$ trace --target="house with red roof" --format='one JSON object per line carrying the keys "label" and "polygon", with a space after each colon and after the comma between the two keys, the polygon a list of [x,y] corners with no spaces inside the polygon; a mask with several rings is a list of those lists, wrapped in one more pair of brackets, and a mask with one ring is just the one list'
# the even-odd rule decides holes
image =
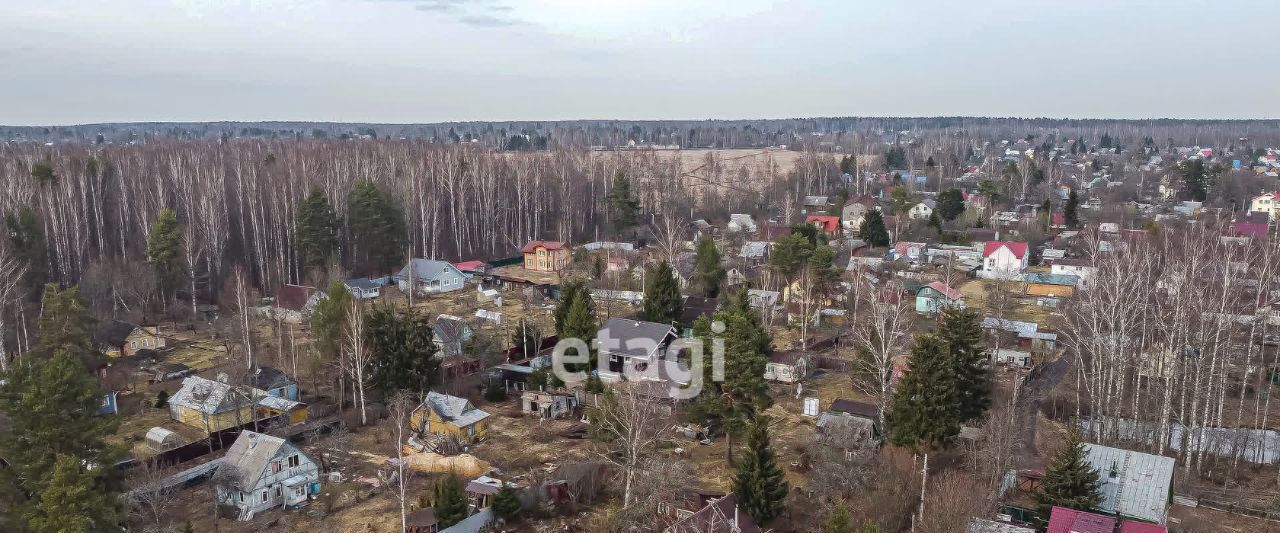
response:
{"label": "house with red roof", "polygon": [[1019,279],[1029,264],[1029,245],[1025,242],[989,241],[984,244],[983,259],[983,267],[980,273],[984,278]]}
{"label": "house with red roof", "polygon": [[521,249],[524,257],[524,269],[545,272],[558,272],[569,264],[571,260],[571,250],[567,243],[560,241],[550,241],[532,240]]}
{"label": "house with red roof", "polygon": [[963,294],[959,291],[948,286],[940,281],[934,281],[920,288],[916,295],[916,311],[925,314],[935,314],[947,308],[964,308]]}
{"label": "house with red roof", "polygon": [[835,237],[839,234],[841,226],[841,220],[839,216],[816,215],[810,215],[806,217],[805,223],[813,226],[830,237]]}
{"label": "house with red roof", "polygon": [[1115,533],[1116,521],[1113,517],[1062,507],[1053,506],[1046,533]]}

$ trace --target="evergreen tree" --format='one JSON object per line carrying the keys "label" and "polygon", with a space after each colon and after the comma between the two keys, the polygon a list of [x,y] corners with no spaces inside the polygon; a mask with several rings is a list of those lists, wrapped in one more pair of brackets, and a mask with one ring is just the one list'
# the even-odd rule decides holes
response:
{"label": "evergreen tree", "polygon": [[769,263],[776,271],[788,281],[794,279],[806,264],[814,249],[814,244],[802,234],[793,233],[777,240],[770,248]]}
{"label": "evergreen tree", "polygon": [[908,370],[894,396],[887,414],[889,441],[898,446],[921,450],[947,447],[959,432],[960,424],[958,400],[955,381],[947,352],[947,343],[934,334],[917,334],[911,353]]}
{"label": "evergreen tree", "polygon": [[460,480],[456,475],[450,474],[436,484],[433,490],[433,503],[434,513],[439,525],[443,529],[458,523],[467,517],[468,503]]}
{"label": "evergreen tree", "polygon": [[110,531],[118,529],[123,517],[121,504],[117,495],[102,490],[103,482],[94,471],[105,467],[101,466],[85,467],[78,457],[60,454],[56,456],[48,485],[36,496],[37,500],[28,517],[29,530],[35,533],[60,533],[78,531]]}
{"label": "evergreen tree", "polygon": [[726,279],[726,271],[722,262],[722,258],[714,241],[709,237],[704,236],[697,241],[694,262],[694,271],[692,275],[692,285],[694,291],[707,297],[716,297]]}
{"label": "evergreen tree", "polygon": [[1100,474],[1086,460],[1087,455],[1078,429],[1073,428],[1069,431],[1067,440],[1050,461],[1041,484],[1034,496],[1039,506],[1039,512],[1043,520],[1047,521],[1053,505],[1085,511],[1093,510],[1102,502]]}
{"label": "evergreen tree", "polygon": [[630,178],[623,171],[618,171],[613,181],[613,185],[605,199],[607,203],[614,227],[619,233],[636,225],[639,214],[639,202],[633,195]]}
{"label": "evergreen tree", "polygon": [[48,359],[60,352],[68,352],[82,362],[87,373],[97,368],[102,359],[102,355],[90,340],[95,323],[81,299],[78,288],[59,289],[57,285],[50,283],[45,286],[41,301],[42,313],[37,322],[39,338],[31,353],[36,357]]}
{"label": "evergreen tree", "polygon": [[373,182],[365,180],[354,185],[349,197],[348,218],[351,233],[352,255],[356,273],[387,273],[399,266],[405,255],[406,247],[406,224],[402,208],[395,198],[380,189]]}
{"label": "evergreen tree", "polygon": [[664,260],[654,269],[650,271],[646,279],[641,317],[647,321],[665,324],[671,324],[678,323],[683,312],[683,298],[680,293],[678,283],[669,263]]}
{"label": "evergreen tree", "polygon": [[872,209],[867,211],[859,227],[859,237],[875,247],[885,247],[890,244],[890,240],[882,214],[878,210]]}
{"label": "evergreen tree", "polygon": [[905,149],[898,145],[894,145],[887,150],[884,157],[884,166],[885,170],[900,169],[906,167],[906,158]]}
{"label": "evergreen tree", "polygon": [[334,361],[338,358],[344,339],[346,326],[353,297],[341,281],[333,280],[326,291],[326,298],[321,300],[315,305],[311,318],[312,331],[315,339],[316,350],[323,360]]}
{"label": "evergreen tree", "polygon": [[948,357],[956,387],[959,420],[963,422],[979,418],[990,405],[990,398],[992,386],[987,355],[981,345],[981,327],[978,314],[974,310],[948,307],[941,313],[937,336],[947,343]]}
{"label": "evergreen tree", "polygon": [[816,246],[821,242],[825,242],[825,235],[821,234],[813,224],[801,223],[797,223],[790,226],[790,235],[799,235],[804,237],[808,242],[810,247]]}
{"label": "evergreen tree", "polygon": [[563,330],[559,338],[562,340],[567,339],[579,339],[588,344],[589,362],[587,368],[576,364],[570,365],[574,371],[590,371],[597,368],[597,354],[595,349],[590,348],[593,340],[597,337],[598,328],[590,297],[580,293],[573,301],[564,320]]}
{"label": "evergreen tree", "polygon": [[517,517],[521,510],[521,502],[519,496],[519,492],[512,486],[503,481],[502,486],[495,495],[492,506],[493,513],[498,518],[507,521],[509,521]]}
{"label": "evergreen tree", "polygon": [[336,258],[339,244],[339,227],[336,213],[325,194],[319,189],[312,189],[299,206],[296,218],[297,251],[301,266],[305,269],[326,267]]}
{"label": "evergreen tree", "polygon": [[930,214],[927,224],[930,228],[932,228],[940,235],[942,232],[942,223],[936,211]]}
{"label": "evergreen tree", "polygon": [[965,211],[965,205],[963,195],[959,189],[954,188],[950,188],[939,194],[936,212],[944,221],[951,221],[955,219]]}
{"label": "evergreen tree", "polygon": [[573,304],[579,299],[583,300],[590,314],[594,314],[594,304],[590,296],[590,290],[581,279],[571,279],[561,284],[560,293],[554,313],[555,328],[556,334],[559,338],[566,338],[565,331],[566,321]]}
{"label": "evergreen tree", "polygon": [[751,515],[757,524],[765,525],[782,513],[789,487],[782,470],[778,465],[769,441],[768,426],[769,420],[767,416],[760,415],[754,418],[749,427],[747,439],[747,452],[738,465],[733,485],[733,492],[738,506]]}
{"label": "evergreen tree", "polygon": [[366,318],[365,331],[367,344],[373,355],[369,374],[371,383],[385,394],[406,390],[422,393],[429,389],[432,384],[439,382],[440,361],[436,357],[438,348],[433,341],[433,333],[426,318],[411,310],[400,316],[391,306],[381,306],[369,312]]}
{"label": "evergreen tree", "polygon": [[490,379],[486,385],[484,392],[484,397],[486,401],[493,402],[501,402],[507,400],[507,395],[506,390],[501,381],[502,380],[494,380]]}
{"label": "evergreen tree", "polygon": [[1212,183],[1212,175],[1207,171],[1203,160],[1199,159],[1180,162],[1178,166],[1178,170],[1182,177],[1187,195],[1192,200],[1202,202],[1207,199],[1207,195]]}
{"label": "evergreen tree", "polygon": [[172,299],[183,274],[182,257],[182,230],[175,212],[169,209],[162,209],[151,228],[147,248],[148,262],[152,265],[160,292],[166,300]]}
{"label": "evergreen tree", "polygon": [[1069,228],[1074,228],[1079,227],[1078,208],[1079,202],[1076,190],[1073,188],[1069,193],[1068,198],[1064,207],[1064,223]]}
{"label": "evergreen tree", "polygon": [[876,533],[879,531],[877,527],[869,521],[860,526],[855,526],[844,501],[843,500],[838,502],[829,515],[827,521],[822,529],[822,533]]}
{"label": "evergreen tree", "polygon": [[157,396],[153,406],[153,407],[157,409],[162,409],[167,407],[168,405],[169,394],[166,391],[162,390],[157,393]]}
{"label": "evergreen tree", "polygon": [[8,237],[14,253],[28,268],[24,282],[27,287],[34,288],[43,286],[47,279],[48,258],[47,253],[47,248],[41,224],[34,210],[29,206],[23,206],[5,216],[5,225],[8,230]]}

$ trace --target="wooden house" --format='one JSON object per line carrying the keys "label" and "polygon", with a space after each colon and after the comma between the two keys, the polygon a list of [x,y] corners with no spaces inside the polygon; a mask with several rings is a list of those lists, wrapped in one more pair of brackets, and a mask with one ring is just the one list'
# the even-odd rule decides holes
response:
{"label": "wooden house", "polygon": [[938,313],[948,308],[964,308],[964,298],[961,292],[948,286],[940,281],[935,281],[921,287],[917,292],[915,308],[918,313],[933,314]]}
{"label": "wooden house", "polygon": [[245,430],[239,436],[221,460],[217,475],[216,498],[220,504],[239,509],[239,520],[250,520],[256,513],[273,508],[293,509],[304,505],[312,495],[320,494],[319,467],[309,456],[285,440],[277,437]]}
{"label": "wooden house", "polygon": [[168,399],[171,416],[174,420],[209,433],[240,426],[252,422],[254,418],[254,403],[248,395],[225,383],[196,376],[190,376],[185,378],[180,389]]}
{"label": "wooden house", "polygon": [[467,399],[439,393],[430,391],[422,404],[411,413],[410,422],[416,431],[453,437],[466,442],[474,442],[483,438],[487,432],[489,413],[475,407]]}
{"label": "wooden house", "polygon": [[568,244],[560,241],[549,241],[533,240],[526,244],[521,250],[524,260],[524,269],[545,272],[558,272],[569,265],[572,259],[572,253]]}
{"label": "wooden house", "polygon": [[166,338],[160,334],[158,326],[135,325],[117,322],[106,328],[100,343],[103,354],[109,357],[131,357],[144,350],[157,350],[166,347],[167,343]]}
{"label": "wooden house", "polygon": [[570,415],[579,404],[576,395],[566,392],[526,390],[521,393],[521,409],[523,413],[539,415],[542,419],[556,419]]}

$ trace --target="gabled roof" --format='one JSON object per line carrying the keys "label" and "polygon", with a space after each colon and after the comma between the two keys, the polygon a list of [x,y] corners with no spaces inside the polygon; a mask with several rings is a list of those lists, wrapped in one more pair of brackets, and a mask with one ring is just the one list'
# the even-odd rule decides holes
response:
{"label": "gabled roof", "polygon": [[1089,464],[1098,471],[1102,482],[1101,490],[1103,498],[1098,510],[1152,522],[1163,523],[1167,516],[1167,504],[1175,463],[1173,458],[1093,444],[1084,444]]}
{"label": "gabled roof", "polygon": [[275,293],[275,305],[279,308],[295,311],[302,311],[305,307],[311,295],[316,289],[314,287],[286,284],[279,287]]}
{"label": "gabled roof", "polygon": [[370,291],[380,289],[380,284],[368,278],[353,278],[355,279],[350,279],[343,282],[346,287],[350,289],[354,289],[364,291]]}
{"label": "gabled roof", "polygon": [[[622,318],[611,318],[600,328],[598,337],[603,338],[607,336],[611,342],[616,342],[616,347],[600,349],[616,355],[623,355],[635,357],[646,357],[654,353],[649,349],[656,349],[670,336],[676,335],[672,325]],[[636,342],[641,340],[647,340],[652,342]]]}
{"label": "gabled roof", "polygon": [[1025,258],[1029,245],[1025,242],[989,241],[984,246],[983,258],[990,256],[1001,248],[1006,248],[1016,257],[1020,259]]}
{"label": "gabled roof", "polygon": [[921,288],[930,288],[940,293],[947,298],[951,300],[958,300],[963,298],[963,293],[955,289],[951,288],[941,281],[934,281]]}
{"label": "gabled roof", "polygon": [[400,271],[397,275],[399,278],[407,280],[410,276],[411,266],[414,280],[428,280],[437,279],[446,274],[455,273],[460,276],[461,272],[454,266],[450,263],[443,261],[419,258],[414,258],[404,267]]}
{"label": "gabled roof", "polygon": [[120,348],[124,343],[127,338],[136,328],[133,324],[112,320],[104,323],[98,327],[94,336],[96,341],[100,344],[116,348]]}
{"label": "gabled roof", "polygon": [[552,241],[532,240],[522,247],[522,253],[532,253],[539,247],[554,251],[567,247],[567,243],[560,241]]}
{"label": "gabled roof", "polygon": [[464,398],[438,393],[433,391],[428,394],[422,405],[434,411],[442,419],[460,428],[465,428],[489,417],[489,413],[473,406]]}
{"label": "gabled roof", "polygon": [[224,456],[217,476],[226,480],[233,486],[239,490],[253,489],[273,458],[285,447],[285,441],[280,438],[247,430],[243,430]]}
{"label": "gabled roof", "polygon": [[878,409],[875,405],[844,399],[835,399],[827,411],[848,414],[876,419],[879,416]]}
{"label": "gabled roof", "polygon": [[821,230],[828,233],[836,231],[840,226],[840,216],[814,215],[810,215],[806,217],[806,224],[812,224],[817,223],[821,225]]}
{"label": "gabled roof", "polygon": [[485,262],[477,260],[473,260],[456,263],[454,263],[455,268],[461,271],[468,272],[479,272],[484,271],[487,265]]}
{"label": "gabled roof", "polygon": [[692,324],[694,320],[701,316],[705,316],[710,317],[716,310],[719,304],[718,299],[698,296],[687,296],[684,301],[683,309],[680,321],[684,324]]}
{"label": "gabled roof", "polygon": [[276,368],[263,366],[265,367],[258,367],[249,374],[247,382],[251,387],[261,390],[269,390],[287,386],[296,383],[286,372]]}
{"label": "gabled roof", "polygon": [[671,533],[719,532],[748,533],[761,533],[761,529],[745,510],[737,508],[734,495],[730,494],[710,502],[701,509],[673,524],[667,531]]}
{"label": "gabled roof", "polygon": [[196,376],[187,376],[183,381],[181,388],[168,399],[170,404],[188,408],[210,415],[234,410],[250,404],[241,393],[228,384]]}

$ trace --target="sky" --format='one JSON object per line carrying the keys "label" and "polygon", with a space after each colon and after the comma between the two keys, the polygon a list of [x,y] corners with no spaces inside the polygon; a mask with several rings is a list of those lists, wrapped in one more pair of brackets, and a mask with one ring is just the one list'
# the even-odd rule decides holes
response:
{"label": "sky", "polygon": [[1015,0],[141,0],[0,0],[0,125],[57,125],[101,122],[267,120],[403,123],[485,120],[640,119],[726,119],[828,116],[1002,116],[1096,118],[1280,118],[1280,71],[1270,62],[1278,49],[1273,0]]}

